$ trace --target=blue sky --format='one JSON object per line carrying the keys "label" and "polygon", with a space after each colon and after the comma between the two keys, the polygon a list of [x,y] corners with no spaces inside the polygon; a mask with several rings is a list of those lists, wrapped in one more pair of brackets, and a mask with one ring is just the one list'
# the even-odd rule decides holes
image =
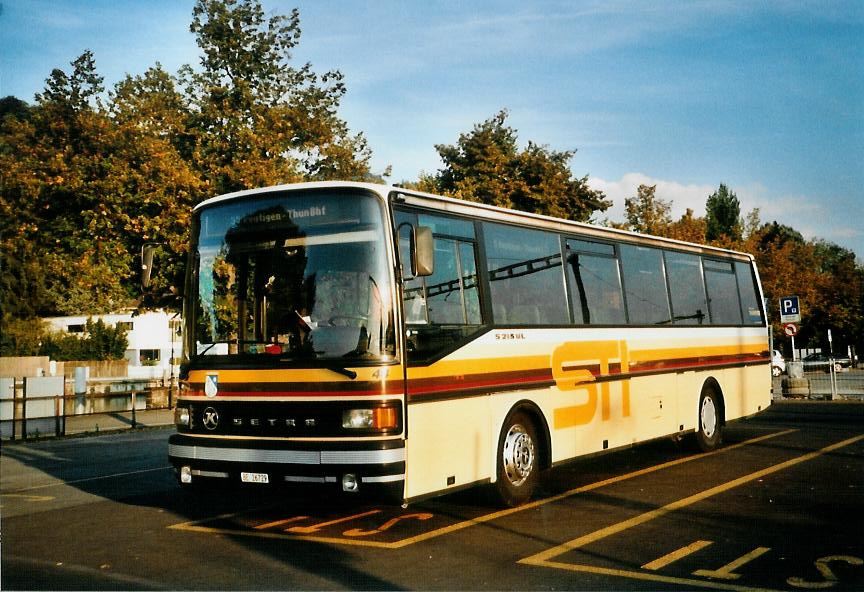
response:
{"label": "blue sky", "polygon": [[[459,135],[505,107],[522,143],[532,140],[558,150],[577,149],[570,168],[615,201],[613,208],[599,218],[623,219],[623,204],[640,183],[657,184],[657,196],[672,201],[676,216],[689,207],[702,215],[706,198],[723,182],[738,195],[744,212],[759,207],[762,220],[789,224],[810,238],[820,237],[854,250],[861,261],[864,255],[864,1],[743,1],[734,0],[618,2],[614,0],[514,2],[263,0],[265,11],[285,14],[299,7],[303,34],[294,58],[312,63],[316,71],[341,70],[348,88],[340,113],[354,131],[363,131],[373,151],[374,171],[393,165],[393,181],[416,179],[420,171],[434,172],[441,165],[433,145],[455,143]],[[0,0],[0,96],[13,95],[31,102],[53,67],[69,70],[69,61],[91,48],[108,88],[127,73],[139,74],[158,61],[171,73],[184,63],[197,64],[198,50],[188,29],[192,0]]]}

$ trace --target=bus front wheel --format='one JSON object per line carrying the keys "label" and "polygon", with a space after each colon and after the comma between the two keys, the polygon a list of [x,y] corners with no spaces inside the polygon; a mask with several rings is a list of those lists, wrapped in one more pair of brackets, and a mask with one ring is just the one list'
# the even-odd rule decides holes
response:
{"label": "bus front wheel", "polygon": [[713,388],[708,387],[703,390],[700,398],[698,423],[695,435],[696,443],[698,447],[701,451],[706,452],[716,449],[722,442],[722,412],[720,399]]}
{"label": "bus front wheel", "polygon": [[540,464],[537,432],[533,421],[524,412],[515,412],[509,416],[502,429],[498,445],[496,486],[498,495],[502,503],[510,507],[517,506],[529,500],[538,483]]}

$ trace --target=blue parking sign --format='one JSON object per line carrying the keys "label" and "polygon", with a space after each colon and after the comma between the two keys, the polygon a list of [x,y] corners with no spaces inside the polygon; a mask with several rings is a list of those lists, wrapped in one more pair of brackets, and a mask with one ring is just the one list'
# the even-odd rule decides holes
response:
{"label": "blue parking sign", "polygon": [[801,321],[801,313],[798,296],[787,296],[779,299],[780,309],[781,323],[797,323]]}

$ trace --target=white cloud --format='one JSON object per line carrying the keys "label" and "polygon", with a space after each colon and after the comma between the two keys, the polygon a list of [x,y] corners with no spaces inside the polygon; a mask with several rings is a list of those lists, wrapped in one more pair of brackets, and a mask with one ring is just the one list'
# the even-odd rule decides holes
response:
{"label": "white cloud", "polygon": [[748,211],[754,208],[759,208],[762,219],[768,221],[776,219],[789,219],[796,216],[806,217],[819,216],[819,212],[823,209],[823,205],[806,196],[800,195],[771,196],[765,186],[756,183],[748,186],[733,189],[742,205],[742,211]]}
{"label": "white cloud", "polygon": [[[864,233],[861,229],[848,225],[849,220],[842,210],[828,208],[823,202],[804,195],[789,195],[773,196],[763,184],[756,183],[742,187],[729,186],[740,200],[742,217],[755,208],[759,209],[762,222],[776,221],[796,228],[807,240],[820,238],[850,248],[858,254],[862,252],[861,243]],[[597,218],[621,223],[625,218],[625,199],[635,196],[639,185],[657,185],[656,197],[672,202],[671,213],[674,218],[679,218],[688,208],[693,210],[696,216],[704,216],[706,199],[717,190],[718,185],[698,184],[684,184],[674,181],[654,178],[641,172],[625,173],[619,180],[608,180],[597,177],[589,177],[588,182],[593,189],[602,190],[613,203],[612,207]]]}
{"label": "white cloud", "polygon": [[636,195],[637,189],[639,185],[657,186],[655,194],[660,199],[671,202],[671,211],[673,218],[677,218],[684,214],[687,209],[692,209],[697,217],[705,214],[705,203],[709,195],[716,191],[717,187],[712,185],[694,184],[687,185],[674,181],[653,178],[643,173],[631,172],[624,175],[620,180],[610,181],[595,177],[589,177],[588,183],[593,189],[602,190],[614,204],[602,215],[612,221],[623,221],[625,217],[625,200]]}

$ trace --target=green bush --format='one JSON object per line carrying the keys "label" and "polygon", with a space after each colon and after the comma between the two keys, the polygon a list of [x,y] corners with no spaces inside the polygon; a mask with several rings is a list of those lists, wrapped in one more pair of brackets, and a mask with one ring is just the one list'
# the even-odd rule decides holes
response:
{"label": "green bush", "polygon": [[0,328],[0,356],[34,356],[39,355],[40,343],[47,332],[47,325],[40,318],[16,318],[9,314],[4,314]]}
{"label": "green bush", "polygon": [[63,333],[49,333],[43,336],[40,353],[58,361],[81,360],[116,360],[123,359],[128,343],[125,330],[107,325],[101,319],[96,321],[89,319],[86,324],[84,337]]}
{"label": "green bush", "polygon": [[123,359],[128,343],[126,330],[107,325],[101,320],[88,319],[83,336],[61,332],[50,332],[46,323],[38,318],[24,319],[17,319],[10,316],[4,316],[0,336],[0,356],[46,356],[55,361],[86,360],[118,360]]}

